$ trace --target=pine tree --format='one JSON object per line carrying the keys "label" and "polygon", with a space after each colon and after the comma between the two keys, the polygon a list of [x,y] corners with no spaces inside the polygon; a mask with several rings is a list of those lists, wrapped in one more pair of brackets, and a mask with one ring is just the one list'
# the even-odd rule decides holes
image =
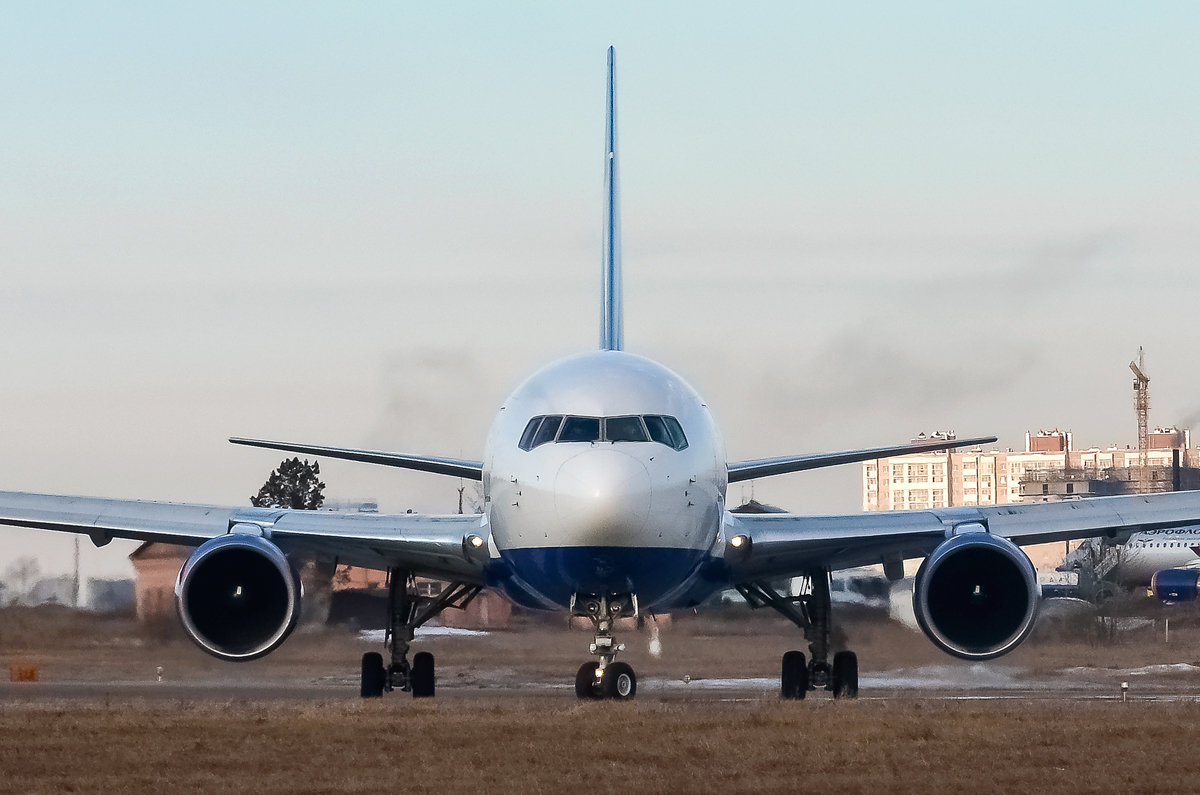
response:
{"label": "pine tree", "polygon": [[302,462],[297,458],[283,460],[278,468],[272,472],[256,496],[251,497],[251,504],[256,507],[273,507],[308,510],[318,509],[323,503],[323,491],[325,484],[319,480],[319,463],[315,460],[310,464],[307,459]]}

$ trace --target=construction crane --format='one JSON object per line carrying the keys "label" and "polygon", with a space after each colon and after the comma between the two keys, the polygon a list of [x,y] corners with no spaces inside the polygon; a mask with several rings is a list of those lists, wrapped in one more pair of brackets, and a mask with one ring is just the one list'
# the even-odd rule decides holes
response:
{"label": "construction crane", "polygon": [[1139,477],[1144,478],[1147,465],[1149,396],[1148,391],[1149,378],[1144,373],[1144,354],[1143,347],[1139,346],[1137,362],[1130,361],[1129,366],[1136,378],[1133,385],[1135,396],[1135,404],[1138,427],[1138,443],[1140,472]]}

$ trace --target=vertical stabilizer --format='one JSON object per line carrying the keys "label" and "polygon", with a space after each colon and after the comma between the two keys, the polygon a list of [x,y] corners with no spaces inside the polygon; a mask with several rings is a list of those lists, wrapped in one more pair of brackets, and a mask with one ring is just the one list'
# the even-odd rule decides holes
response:
{"label": "vertical stabilizer", "polygon": [[618,175],[616,149],[615,74],[615,49],[610,46],[608,53],[605,148],[604,205],[602,258],[602,310],[600,344],[601,350],[623,350],[623,295],[621,281]]}

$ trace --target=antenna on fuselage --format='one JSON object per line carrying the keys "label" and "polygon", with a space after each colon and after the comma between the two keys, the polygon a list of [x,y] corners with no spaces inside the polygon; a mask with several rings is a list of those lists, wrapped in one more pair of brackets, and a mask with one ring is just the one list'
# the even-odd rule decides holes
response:
{"label": "antenna on fuselage", "polygon": [[602,309],[600,343],[601,350],[623,350],[623,311],[620,257],[620,239],[616,145],[615,78],[615,49],[610,45],[607,57],[607,89],[605,147],[604,205],[602,256]]}

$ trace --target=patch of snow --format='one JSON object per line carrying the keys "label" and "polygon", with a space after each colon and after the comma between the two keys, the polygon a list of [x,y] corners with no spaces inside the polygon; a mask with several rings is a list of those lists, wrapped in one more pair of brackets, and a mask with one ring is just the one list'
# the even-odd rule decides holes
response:
{"label": "patch of snow", "polygon": [[889,593],[889,614],[892,619],[911,629],[919,631],[912,600],[913,594],[911,580],[906,579],[894,584]]}
{"label": "patch of snow", "polygon": [[1173,664],[1162,664],[1146,666],[1126,672],[1128,675],[1135,676],[1152,674],[1175,673],[1188,673],[1200,671],[1200,666],[1186,663],[1177,663]]}
{"label": "patch of snow", "polygon": [[881,610],[888,610],[890,606],[890,600],[884,598],[867,596],[853,591],[838,591],[831,593],[831,603],[841,605],[856,605]]}
{"label": "patch of snow", "polygon": [[[416,629],[414,634],[416,638],[427,637],[451,636],[458,637],[477,637],[490,635],[487,631],[438,626],[423,626]],[[363,630],[358,633],[358,639],[369,642],[382,643],[385,639],[385,630]]]}
{"label": "patch of snow", "polygon": [[860,686],[864,688],[931,689],[971,688],[982,689],[1017,689],[1029,687],[1029,681],[1023,676],[1015,677],[1011,671],[981,664],[968,666],[935,665],[912,669],[902,669],[860,676]]}
{"label": "patch of snow", "polygon": [[[860,676],[860,686],[865,689],[919,689],[924,690],[959,689],[1015,690],[1029,688],[1030,681],[1018,671],[1001,670],[993,666],[975,665],[970,667],[934,666],[874,673]],[[775,677],[723,678],[684,679],[666,679],[655,683],[666,689],[697,689],[702,690],[747,689],[778,690],[780,680]]]}
{"label": "patch of snow", "polygon": [[688,678],[686,681],[681,679],[670,679],[662,680],[658,683],[665,689],[697,689],[706,690],[759,688],[766,689],[778,689],[780,681],[776,678],[704,678],[692,679]]}

